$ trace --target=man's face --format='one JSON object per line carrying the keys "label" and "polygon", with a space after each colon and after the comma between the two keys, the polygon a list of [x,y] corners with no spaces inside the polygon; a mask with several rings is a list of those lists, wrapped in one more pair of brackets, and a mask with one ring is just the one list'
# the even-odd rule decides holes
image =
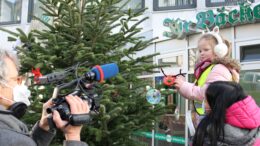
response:
{"label": "man's face", "polygon": [[[21,82],[21,78],[18,75],[18,71],[14,62],[9,58],[5,58],[5,60],[7,67],[7,74],[4,82],[3,80],[0,85],[0,96],[5,98],[10,99],[10,101],[5,99],[0,98],[0,104],[7,108],[13,104],[13,88]],[[7,83],[7,87],[6,85]]]}

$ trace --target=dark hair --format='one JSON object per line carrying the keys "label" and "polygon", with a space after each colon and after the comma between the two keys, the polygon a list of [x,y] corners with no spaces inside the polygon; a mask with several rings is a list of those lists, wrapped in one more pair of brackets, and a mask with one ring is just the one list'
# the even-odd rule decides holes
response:
{"label": "dark hair", "polygon": [[245,93],[240,85],[234,82],[224,81],[217,81],[212,83],[208,86],[208,87],[206,91],[206,98],[209,105],[211,109],[211,112],[202,119],[197,128],[196,131],[193,141],[193,146],[203,146],[205,137],[206,139],[207,137],[211,146],[217,146],[217,141],[222,137],[224,140],[224,129],[225,121],[226,109],[236,102],[237,102],[246,98],[246,94]]}

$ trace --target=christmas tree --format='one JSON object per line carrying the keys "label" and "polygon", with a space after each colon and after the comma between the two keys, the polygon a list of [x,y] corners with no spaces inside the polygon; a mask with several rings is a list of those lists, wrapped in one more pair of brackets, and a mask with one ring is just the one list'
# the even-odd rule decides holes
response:
{"label": "christmas tree", "polygon": [[[119,73],[117,76],[99,84],[99,89],[102,89],[102,97],[98,114],[94,116],[92,124],[85,126],[82,133],[82,140],[87,142],[91,146],[109,146],[113,145],[124,146],[140,146],[139,142],[134,140],[133,135],[136,131],[151,131],[153,124],[159,117],[165,113],[165,108],[160,104],[154,106],[147,102],[145,95],[145,86],[151,83],[137,77],[145,72],[153,72],[158,66],[154,65],[152,61],[155,54],[139,57],[134,57],[137,52],[143,50],[151,44],[154,39],[144,39],[144,37],[138,36],[142,29],[138,26],[148,18],[140,17],[146,10],[124,10],[121,0],[40,0],[43,5],[44,15],[52,17],[53,24],[46,23],[39,18],[35,17],[35,19],[45,25],[46,29],[41,30],[35,29],[26,34],[21,30],[17,28],[18,32],[9,32],[16,37],[9,37],[9,41],[20,39],[23,45],[17,48],[21,59],[22,67],[21,71],[25,73],[29,71],[33,68],[40,68],[42,74],[63,70],[79,63],[88,62],[76,72],[80,75],[91,67],[98,64],[116,63],[119,67]],[[32,85],[33,94],[33,103],[28,114],[23,120],[32,124],[39,119],[41,111],[42,103],[49,99],[52,95],[54,85],[46,85],[42,86],[36,85]],[[63,140],[59,133],[54,142],[59,143]]]}

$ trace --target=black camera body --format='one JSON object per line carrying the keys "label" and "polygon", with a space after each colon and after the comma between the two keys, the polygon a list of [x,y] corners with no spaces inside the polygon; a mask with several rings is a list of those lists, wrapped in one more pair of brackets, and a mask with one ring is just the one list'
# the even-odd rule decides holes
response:
{"label": "black camera body", "polygon": [[[47,108],[47,113],[51,113],[55,110],[59,112],[60,115],[62,120],[68,121],[68,123],[74,126],[76,126],[84,124],[88,124],[90,123],[92,119],[90,114],[71,114],[70,108],[65,98],[66,96],[67,95],[63,96],[62,96],[55,98],[52,99],[54,106]],[[96,86],[93,86],[94,83],[90,84],[86,84],[84,87],[84,89],[75,89],[74,92],[70,93],[72,95],[80,97],[83,101],[84,100],[88,101],[88,105],[90,108],[91,113],[97,113],[99,109],[99,104],[101,97],[101,95],[98,95],[96,90]],[[52,126],[54,129],[56,127],[52,119],[52,117],[47,121],[49,121],[49,125],[53,125]]]}
{"label": "black camera body", "polygon": [[[55,110],[57,110],[58,111],[60,115],[62,120],[65,120],[69,122],[69,124],[74,125],[80,125],[84,124],[89,123],[91,122],[91,118],[89,114],[79,114],[75,115],[71,114],[70,108],[65,98],[65,96],[61,96],[63,97],[58,97],[53,99],[54,106],[47,108],[47,113],[51,113]],[[90,111],[97,112],[98,112],[99,106],[99,102],[101,98],[102,97],[93,91],[90,91],[94,89],[93,88],[92,85],[90,90],[90,88],[86,88],[84,93],[80,90],[79,89],[74,91],[74,92],[69,94],[80,97],[83,101],[84,100],[88,101],[88,104],[90,108]],[[52,122],[54,121],[49,121]]]}

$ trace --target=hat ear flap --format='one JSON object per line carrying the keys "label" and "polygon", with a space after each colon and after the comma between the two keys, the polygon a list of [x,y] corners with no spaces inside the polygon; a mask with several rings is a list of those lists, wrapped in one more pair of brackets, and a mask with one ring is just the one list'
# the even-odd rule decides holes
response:
{"label": "hat ear flap", "polygon": [[227,48],[226,44],[222,43],[217,44],[214,48],[214,52],[217,56],[217,57],[221,58],[226,56],[228,53],[228,46]]}
{"label": "hat ear flap", "polygon": [[228,48],[224,41],[222,39],[220,35],[219,34],[219,28],[220,27],[216,26],[212,29],[214,30],[210,33],[216,38],[217,42],[217,44],[214,49],[214,53],[220,58],[225,57],[228,53]]}

